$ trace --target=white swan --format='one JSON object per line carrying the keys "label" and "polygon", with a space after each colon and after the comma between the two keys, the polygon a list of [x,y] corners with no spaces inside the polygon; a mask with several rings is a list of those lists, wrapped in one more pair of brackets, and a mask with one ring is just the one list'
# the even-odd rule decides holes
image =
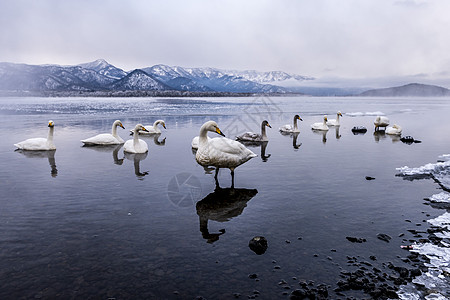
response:
{"label": "white swan", "polygon": [[31,138],[13,145],[16,147],[22,150],[40,151],[44,150],[56,150],[56,148],[53,142],[54,126],[54,122],[50,120],[48,123],[49,130],[47,138]]}
{"label": "white swan", "polygon": [[377,116],[374,122],[375,127],[375,131],[379,130],[381,128],[379,127],[384,127],[386,130],[386,128],[389,124],[389,119],[385,116]]}
{"label": "white swan", "polygon": [[270,128],[271,128],[267,120],[263,120],[261,124],[261,134],[256,133],[252,132],[247,132],[241,135],[236,137],[236,140],[243,142],[259,142],[268,141],[268,139],[266,133],[266,126]]}
{"label": "white swan", "polygon": [[99,134],[95,136],[81,141],[82,142],[86,145],[112,145],[123,144],[124,140],[117,134],[117,127],[119,126],[124,129],[126,128],[123,125],[120,120],[117,120],[113,123],[112,128],[112,132],[110,133]]}
{"label": "white swan", "polygon": [[328,131],[329,129],[329,127],[327,125],[327,116],[325,115],[321,124],[321,122],[313,123],[311,126],[312,130]]}
{"label": "white swan", "polygon": [[[149,135],[154,134],[158,134],[162,133],[159,127],[158,128],[158,124],[161,124],[166,130],[166,126],[164,120],[156,120],[152,126],[146,126],[144,127],[148,130],[146,131],[148,132],[140,130],[139,133],[140,134]],[[132,130],[129,131],[133,134],[135,132]]]}
{"label": "white swan", "polygon": [[293,128],[292,126],[288,124],[283,126],[279,128],[279,131],[282,133],[291,133],[300,132],[299,128],[298,130],[297,120],[303,121],[299,115],[295,115],[293,121]]}
{"label": "white swan", "polygon": [[[192,149],[198,149],[199,143],[199,136],[197,136],[193,138],[191,142],[191,145]],[[207,136],[208,141],[211,139]]]}
{"label": "white swan", "polygon": [[146,153],[148,150],[148,146],[146,142],[140,139],[139,138],[138,131],[147,131],[147,130],[143,125],[139,124],[137,124],[133,131],[133,135],[134,133],[133,139],[127,140],[124,145],[124,152],[133,153]]}
{"label": "white swan", "polygon": [[342,117],[343,116],[341,112],[339,110],[337,113],[337,118],[335,119],[331,119],[327,121],[326,125],[331,126],[340,126],[340,117]]}
{"label": "white swan", "polygon": [[232,187],[234,187],[234,169],[257,155],[240,143],[236,141],[226,138],[214,138],[208,139],[207,134],[208,131],[215,132],[223,136],[225,136],[220,130],[216,122],[212,121],[208,121],[201,126],[199,137],[199,146],[196,155],[196,161],[203,166],[214,166],[216,169],[215,177],[217,186],[218,184],[217,177],[219,168],[230,168],[232,179]]}
{"label": "white swan", "polygon": [[387,127],[385,131],[386,134],[393,135],[401,135],[402,131],[402,130],[401,126],[400,126],[396,124],[395,124],[391,127]]}

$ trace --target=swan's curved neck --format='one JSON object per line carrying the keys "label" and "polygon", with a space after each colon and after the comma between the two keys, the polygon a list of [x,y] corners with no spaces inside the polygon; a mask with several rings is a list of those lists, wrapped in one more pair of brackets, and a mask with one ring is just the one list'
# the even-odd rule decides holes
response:
{"label": "swan's curved neck", "polygon": [[295,116],[294,118],[294,122],[293,120],[294,126],[294,130],[297,130],[298,128],[297,122],[297,118]]}
{"label": "swan's curved neck", "polygon": [[153,125],[153,129],[156,130],[157,129],[157,125],[161,122],[159,121],[155,121]]}
{"label": "swan's curved neck", "polygon": [[200,130],[199,137],[199,146],[205,144],[207,144],[208,139],[207,135],[207,131],[208,131],[206,127],[206,126],[203,125]]}
{"label": "swan's curved neck", "polygon": [[139,139],[138,134],[139,130],[135,128],[134,130],[133,139],[133,145],[135,146],[139,144]]}
{"label": "swan's curved neck", "polygon": [[266,127],[264,123],[262,123],[261,126],[261,132],[262,138],[263,140],[267,139],[266,131]]}
{"label": "swan's curved neck", "polygon": [[114,123],[112,126],[112,134],[113,136],[117,136],[117,129],[118,123]]}
{"label": "swan's curved neck", "polygon": [[51,142],[53,141],[54,127],[55,126],[51,126],[50,128],[49,126],[49,130],[47,140]]}

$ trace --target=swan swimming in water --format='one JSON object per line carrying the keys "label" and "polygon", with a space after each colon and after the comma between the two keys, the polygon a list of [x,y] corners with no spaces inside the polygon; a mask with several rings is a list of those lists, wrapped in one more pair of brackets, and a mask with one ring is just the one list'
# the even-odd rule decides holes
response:
{"label": "swan swimming in water", "polygon": [[124,140],[117,134],[117,127],[119,126],[124,129],[126,129],[125,128],[120,120],[117,120],[113,123],[112,128],[112,132],[110,133],[99,134],[95,136],[81,141],[82,142],[86,145],[112,145],[123,144]]}
{"label": "swan swimming in water", "polygon": [[300,132],[299,128],[298,130],[297,120],[303,121],[299,115],[295,115],[293,121],[293,128],[292,126],[288,124],[283,126],[279,128],[279,131],[282,133],[291,133]]}
{"label": "swan swimming in water", "polygon": [[400,126],[396,124],[395,124],[391,127],[387,127],[385,131],[386,134],[393,135],[401,135],[402,131],[402,130],[401,126]]}
{"label": "swan swimming in water", "polygon": [[311,126],[312,130],[328,131],[329,129],[327,125],[327,116],[325,115],[321,124],[321,122],[313,123]]}
{"label": "swan swimming in water", "polygon": [[375,127],[375,131],[380,130],[380,127],[384,127],[385,130],[388,125],[389,125],[389,119],[385,116],[377,116],[374,122]]}
{"label": "swan swimming in water", "polygon": [[20,142],[13,145],[19,149],[24,150],[36,151],[55,150],[57,149],[53,143],[54,126],[54,122],[50,120],[48,123],[49,130],[47,138],[31,138],[21,142]]}
{"label": "swan swimming in water", "polygon": [[268,139],[266,133],[266,126],[270,128],[272,128],[269,124],[267,120],[263,120],[261,124],[261,134],[256,133],[252,132],[247,132],[241,135],[236,137],[236,140],[243,142],[261,142],[268,141]]}
{"label": "swan swimming in water", "polygon": [[148,146],[146,142],[138,138],[138,132],[141,131],[147,131],[147,129],[141,124],[137,124],[134,129],[133,132],[133,139],[127,140],[124,145],[124,152],[133,153],[146,153],[148,150]]}
{"label": "swan swimming in water", "polygon": [[[154,134],[161,134],[161,131],[159,127],[158,126],[160,123],[166,130],[166,126],[164,120],[156,120],[152,126],[146,126],[144,127],[148,130],[146,131],[141,130],[140,129],[139,134],[149,135]],[[134,134],[134,131],[132,130],[129,131],[133,134]]]}
{"label": "swan swimming in water", "polygon": [[236,141],[224,137],[222,138],[214,138],[208,139],[207,134],[208,131],[215,132],[223,136],[225,136],[220,130],[216,122],[212,121],[208,121],[202,125],[200,129],[198,149],[195,156],[198,163],[203,166],[213,166],[216,168],[215,177],[217,186],[218,184],[217,176],[218,174],[219,168],[230,168],[232,179],[232,188],[234,188],[234,169],[257,155],[240,143]]}
{"label": "swan swimming in water", "polygon": [[331,119],[327,121],[326,125],[331,126],[340,126],[340,117],[342,117],[343,116],[341,112],[339,110],[337,113],[337,118],[335,119]]}

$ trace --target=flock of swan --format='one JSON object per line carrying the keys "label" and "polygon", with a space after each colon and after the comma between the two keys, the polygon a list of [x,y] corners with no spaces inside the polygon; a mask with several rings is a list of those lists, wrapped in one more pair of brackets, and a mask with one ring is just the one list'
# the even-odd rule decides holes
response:
{"label": "flock of swan", "polygon": [[[208,121],[203,124],[200,129],[199,136],[193,137],[191,144],[192,148],[196,150],[195,157],[197,163],[205,167],[215,167],[215,179],[217,184],[217,176],[220,168],[227,168],[231,170],[232,184],[234,188],[234,169],[257,155],[243,144],[247,142],[256,143],[268,142],[266,131],[266,127],[272,128],[266,119],[261,124],[261,134],[252,132],[248,132],[236,137],[236,140],[226,138],[215,121]],[[131,132],[133,138],[125,141],[117,134],[117,127],[125,128],[120,120],[116,120],[112,126],[111,133],[103,133],[80,141],[87,146],[102,146],[124,144],[124,152],[129,153],[148,153],[148,146],[146,142],[138,137],[142,134],[161,134],[158,124],[166,128],[164,120],[158,120],[154,122],[153,126],[144,126],[138,123]],[[54,127],[55,125],[53,121],[48,121],[49,130],[47,138],[33,138],[14,144],[17,149],[35,151],[55,150],[56,148],[53,142]],[[377,116],[374,122],[376,132],[384,128],[386,134],[397,135],[401,135],[402,129],[399,125],[395,124],[389,128],[389,119],[384,116]],[[336,119],[328,120],[326,114],[323,118],[323,122],[318,122],[311,125],[311,129],[315,131],[328,131],[330,126],[340,127],[340,118],[343,114],[338,110]],[[297,122],[298,120],[303,121],[297,113],[293,120],[293,125],[288,124],[279,128],[280,134],[296,134],[300,133]],[[210,138],[206,133],[213,132],[223,137]]]}

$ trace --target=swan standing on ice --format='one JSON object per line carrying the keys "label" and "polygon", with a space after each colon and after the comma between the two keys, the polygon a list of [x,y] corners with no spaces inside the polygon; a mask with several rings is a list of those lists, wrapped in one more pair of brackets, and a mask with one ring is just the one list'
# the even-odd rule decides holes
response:
{"label": "swan standing on ice", "polygon": [[[161,124],[166,130],[166,126],[164,121],[162,120],[158,120],[154,122],[153,126],[145,126],[146,129],[147,127],[147,131],[140,130],[139,133],[140,134],[148,135],[153,134],[161,134],[161,130],[159,129],[158,124]],[[129,131],[133,134],[135,132],[132,130]]]}
{"label": "swan standing on ice", "polygon": [[292,126],[288,124],[283,126],[279,128],[279,131],[282,133],[291,133],[300,132],[299,128],[298,130],[297,120],[303,121],[300,117],[299,115],[295,115],[293,121],[293,128]]}
{"label": "swan standing on ice", "polygon": [[261,124],[261,134],[256,133],[252,132],[247,132],[241,135],[236,137],[236,140],[243,142],[261,142],[268,141],[268,139],[266,133],[266,126],[270,128],[272,128],[269,124],[267,120],[264,120]]}
{"label": "swan standing on ice", "polygon": [[384,127],[385,130],[388,125],[389,125],[389,119],[385,116],[377,116],[374,122],[375,127],[375,131],[381,130],[380,129],[380,127]]}
{"label": "swan standing on ice", "polygon": [[313,123],[311,126],[312,130],[328,131],[329,129],[327,125],[327,116],[325,115],[321,124],[321,122]]}
{"label": "swan standing on ice", "polygon": [[343,116],[341,112],[339,110],[337,113],[337,118],[335,119],[331,119],[327,121],[326,125],[331,126],[340,126],[340,117],[342,117]]}
{"label": "swan standing on ice", "polygon": [[223,136],[225,136],[220,130],[216,122],[212,121],[208,121],[201,126],[199,137],[199,146],[196,155],[196,161],[203,166],[213,166],[216,168],[215,177],[217,187],[218,185],[218,180],[217,179],[219,168],[230,168],[232,179],[232,188],[234,188],[234,169],[257,155],[240,143],[236,141],[226,138],[216,138],[208,139],[207,134],[208,131],[215,132]]}
{"label": "swan standing on ice", "polygon": [[402,131],[402,130],[401,126],[400,126],[396,124],[395,124],[391,127],[386,128],[385,133],[391,135],[401,135]]}
{"label": "swan standing on ice", "polygon": [[127,140],[124,145],[124,152],[133,153],[146,153],[148,150],[148,146],[146,142],[138,138],[138,132],[141,131],[147,131],[147,130],[143,125],[139,124],[137,124],[133,131],[133,135],[134,133],[133,139]]}
{"label": "swan standing on ice", "polygon": [[112,126],[112,130],[111,134],[109,133],[99,134],[95,136],[81,141],[82,142],[86,145],[112,145],[123,144],[124,140],[117,134],[117,127],[119,126],[124,129],[126,129],[125,128],[120,120],[116,120],[113,124]]}
{"label": "swan standing on ice", "polygon": [[53,143],[54,126],[54,122],[50,120],[48,123],[49,130],[47,138],[31,138],[13,145],[19,149],[24,150],[36,151],[55,150],[57,149]]}

